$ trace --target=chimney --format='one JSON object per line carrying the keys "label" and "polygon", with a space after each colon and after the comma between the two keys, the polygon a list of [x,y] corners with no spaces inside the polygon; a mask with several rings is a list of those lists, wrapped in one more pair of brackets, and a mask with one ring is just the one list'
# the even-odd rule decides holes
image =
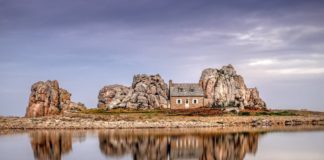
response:
{"label": "chimney", "polygon": [[173,83],[171,79],[169,81],[169,88],[168,97],[170,101],[171,93],[171,87],[173,87]]}

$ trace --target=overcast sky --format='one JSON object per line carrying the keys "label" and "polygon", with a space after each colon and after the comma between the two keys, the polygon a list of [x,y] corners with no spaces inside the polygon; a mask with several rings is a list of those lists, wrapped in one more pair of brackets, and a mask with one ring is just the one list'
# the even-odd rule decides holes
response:
{"label": "overcast sky", "polygon": [[28,100],[31,84],[41,80],[58,80],[61,87],[66,89],[72,93],[72,100],[83,102],[89,107],[96,107],[98,92],[104,85],[119,83],[130,86],[134,74],[142,73],[151,74],[160,73],[166,82],[171,79],[175,82],[198,82],[202,70],[209,67],[218,68],[228,64],[233,64],[239,74],[243,76],[248,87],[257,87],[262,97],[271,109],[288,108],[306,108],[312,110],[324,110],[324,0],[273,0],[269,1],[257,0],[226,0],[222,1],[210,0],[69,0],[0,0],[0,115],[24,115]]}

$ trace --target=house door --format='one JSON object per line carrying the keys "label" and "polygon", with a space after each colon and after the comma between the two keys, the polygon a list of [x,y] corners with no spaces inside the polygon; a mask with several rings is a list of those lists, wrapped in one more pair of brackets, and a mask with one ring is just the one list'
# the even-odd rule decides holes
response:
{"label": "house door", "polygon": [[188,109],[189,107],[189,99],[186,99],[185,102],[185,108]]}

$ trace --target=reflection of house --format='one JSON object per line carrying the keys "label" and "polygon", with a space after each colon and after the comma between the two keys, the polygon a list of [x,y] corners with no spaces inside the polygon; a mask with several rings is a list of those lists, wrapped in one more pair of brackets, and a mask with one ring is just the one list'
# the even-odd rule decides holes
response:
{"label": "reflection of house", "polygon": [[203,141],[201,138],[189,136],[183,136],[181,137],[173,137],[171,140],[171,144],[170,159],[175,160],[180,160],[184,159],[189,160],[198,159],[202,156],[203,152]]}
{"label": "reflection of house", "polygon": [[210,134],[204,135],[195,134],[189,135],[154,135],[146,134],[135,135],[130,133],[128,134],[112,134],[106,131],[99,132],[99,142],[100,150],[108,157],[117,157],[125,155],[132,155],[133,159],[142,159],[153,160],[158,159],[162,160],[166,159],[171,160],[233,160],[243,160],[246,154],[249,153],[255,154],[257,150],[258,140],[259,136],[258,133],[236,133],[209,135]]}
{"label": "reflection of house", "polygon": [[196,108],[204,106],[204,94],[203,90],[199,84],[197,83],[173,83],[170,79],[169,83],[170,101],[170,108],[173,109],[183,109]]}

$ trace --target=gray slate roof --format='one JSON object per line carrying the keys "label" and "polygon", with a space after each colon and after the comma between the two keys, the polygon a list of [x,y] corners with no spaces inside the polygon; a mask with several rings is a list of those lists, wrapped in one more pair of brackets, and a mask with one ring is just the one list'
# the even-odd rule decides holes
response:
{"label": "gray slate roof", "polygon": [[197,83],[173,83],[171,88],[170,89],[170,96],[204,96],[204,93],[202,87]]}

